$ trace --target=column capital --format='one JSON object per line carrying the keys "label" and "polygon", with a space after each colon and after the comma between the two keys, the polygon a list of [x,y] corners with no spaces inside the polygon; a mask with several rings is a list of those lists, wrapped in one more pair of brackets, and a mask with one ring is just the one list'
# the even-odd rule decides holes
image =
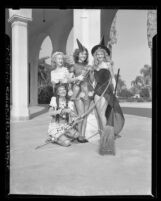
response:
{"label": "column capital", "polygon": [[81,18],[88,18],[88,10],[86,9],[82,9],[81,14]]}
{"label": "column capital", "polygon": [[32,9],[18,9],[20,10],[9,9],[9,18],[8,22],[12,23],[16,21],[26,22],[27,23],[28,21],[32,21]]}

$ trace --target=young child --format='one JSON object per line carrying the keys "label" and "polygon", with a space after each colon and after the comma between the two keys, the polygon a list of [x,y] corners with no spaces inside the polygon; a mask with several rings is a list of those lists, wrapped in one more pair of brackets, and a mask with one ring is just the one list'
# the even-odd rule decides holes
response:
{"label": "young child", "polygon": [[49,114],[51,117],[51,121],[49,125],[48,132],[48,134],[51,140],[56,143],[62,146],[69,146],[71,145],[71,141],[78,138],[79,134],[79,133],[75,127],[71,127],[70,124],[72,122],[77,118],[77,116],[74,112],[73,107],[74,107],[73,102],[68,100],[66,86],[66,84],[56,84],[55,88],[56,92],[56,97],[52,97],[52,98],[50,102]]}

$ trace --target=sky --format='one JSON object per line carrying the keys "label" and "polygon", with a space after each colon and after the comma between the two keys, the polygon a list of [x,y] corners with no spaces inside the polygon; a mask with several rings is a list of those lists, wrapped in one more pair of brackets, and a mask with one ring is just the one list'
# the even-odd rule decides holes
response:
{"label": "sky", "polygon": [[[135,79],[136,76],[140,74],[140,69],[144,67],[145,63],[151,65],[151,57],[150,48],[148,47],[147,34],[147,10],[118,10],[117,15],[116,23],[117,39],[117,43],[113,45],[112,50],[112,59],[114,62],[114,72],[117,73],[117,69],[120,68],[120,74],[123,80],[124,80],[128,89],[131,85],[131,81]],[[49,37],[47,37],[43,42],[41,48],[39,56],[40,58],[46,56],[50,56],[52,51],[52,47],[51,42]],[[50,59],[48,59],[46,63],[50,64]]]}
{"label": "sky", "polygon": [[[50,57],[51,56],[52,48],[51,40],[50,39],[48,35],[44,40],[41,46],[39,54],[39,58],[40,58],[48,56]],[[50,58],[46,60],[46,63],[51,64],[51,59]]]}
{"label": "sky", "polygon": [[125,82],[128,88],[131,86],[131,81],[135,79],[136,76],[140,74],[140,69],[146,64],[152,65],[151,64],[151,57],[150,48],[148,47],[147,32],[147,10],[119,10],[117,14],[116,24],[117,38],[117,44],[113,45],[112,54],[112,58],[115,64],[115,68],[114,71],[117,72],[117,69],[120,68],[120,74],[122,78]]}

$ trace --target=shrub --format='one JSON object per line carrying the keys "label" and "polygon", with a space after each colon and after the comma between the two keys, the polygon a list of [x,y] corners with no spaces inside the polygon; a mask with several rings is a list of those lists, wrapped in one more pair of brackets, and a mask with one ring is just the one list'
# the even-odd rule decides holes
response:
{"label": "shrub", "polygon": [[44,86],[40,88],[39,88],[38,103],[41,104],[49,104],[52,96],[53,96],[53,90],[52,86],[48,85],[49,86]]}
{"label": "shrub", "polygon": [[144,102],[144,99],[143,98],[139,98],[138,97],[137,102]]}
{"label": "shrub", "polygon": [[142,88],[140,92],[140,96],[145,99],[148,99],[149,97],[149,92],[148,88]]}
{"label": "shrub", "polygon": [[133,93],[127,89],[122,89],[120,93],[118,93],[118,96],[125,98],[128,98],[133,96]]}
{"label": "shrub", "polygon": [[136,102],[136,98],[130,97],[126,100],[129,102]]}

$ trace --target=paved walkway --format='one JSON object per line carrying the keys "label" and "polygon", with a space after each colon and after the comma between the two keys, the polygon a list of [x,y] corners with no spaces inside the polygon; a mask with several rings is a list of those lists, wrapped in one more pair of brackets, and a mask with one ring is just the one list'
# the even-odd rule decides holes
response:
{"label": "paved walkway", "polygon": [[147,108],[145,109],[149,108],[152,108],[152,102],[120,102],[121,107],[126,107],[141,108]]}
{"label": "paved walkway", "polygon": [[[41,107],[31,109],[33,119],[23,122],[11,122],[11,141],[10,174],[10,193],[15,194],[29,194],[64,195],[130,195],[134,194],[143,195],[151,193],[151,118],[129,115],[125,115],[125,125],[123,130],[121,133],[122,137],[116,140],[116,156],[99,156],[98,151],[99,135],[92,138],[89,143],[81,144],[74,144],[67,148],[52,144],[50,144],[40,149],[35,150],[36,146],[44,143],[49,120],[50,120],[45,107],[43,113]],[[93,114],[88,117],[87,137],[91,136],[97,128],[95,118]]]}

